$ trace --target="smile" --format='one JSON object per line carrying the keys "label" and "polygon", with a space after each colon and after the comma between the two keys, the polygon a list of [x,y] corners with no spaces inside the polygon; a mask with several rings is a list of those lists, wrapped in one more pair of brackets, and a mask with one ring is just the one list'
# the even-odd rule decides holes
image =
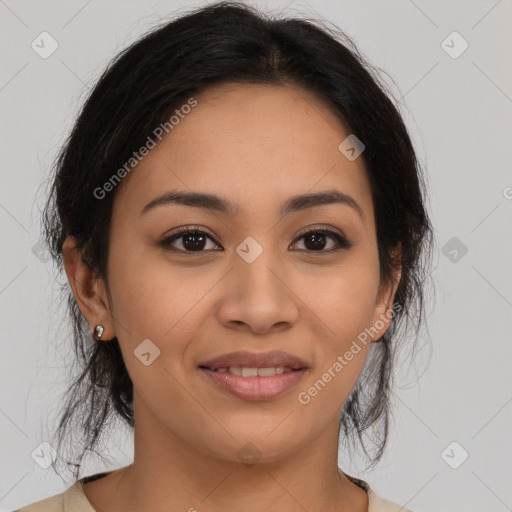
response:
{"label": "smile", "polygon": [[250,367],[240,367],[218,368],[214,370],[206,367],[199,367],[200,370],[219,391],[244,400],[257,401],[274,399],[282,395],[296,387],[306,372],[306,368],[294,369],[287,367],[268,367],[264,368]]}

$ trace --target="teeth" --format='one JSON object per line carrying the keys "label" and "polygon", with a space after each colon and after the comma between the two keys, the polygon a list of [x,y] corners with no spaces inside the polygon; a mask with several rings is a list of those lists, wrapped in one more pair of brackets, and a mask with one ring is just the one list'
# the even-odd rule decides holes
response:
{"label": "teeth", "polygon": [[[258,376],[258,369],[256,368],[242,368],[241,371],[241,375],[244,377],[254,377]],[[232,370],[231,368],[230,371]]]}
{"label": "teeth", "polygon": [[275,367],[277,368],[272,367],[269,367],[265,368],[259,368],[258,371],[258,375],[264,377],[276,375],[283,373],[284,369],[283,367]]}
{"label": "teeth", "polygon": [[222,373],[228,372],[235,375],[245,377],[254,377],[259,376],[264,377],[268,377],[281,374],[287,372],[293,371],[293,369],[289,367],[273,367],[261,368],[251,367],[253,368],[245,367],[230,367],[228,368],[224,367],[222,368],[217,368],[215,371]]}

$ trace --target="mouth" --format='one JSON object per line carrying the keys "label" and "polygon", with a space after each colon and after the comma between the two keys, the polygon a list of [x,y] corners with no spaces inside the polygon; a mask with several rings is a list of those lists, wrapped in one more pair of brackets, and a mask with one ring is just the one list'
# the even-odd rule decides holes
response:
{"label": "mouth", "polygon": [[201,364],[197,367],[219,391],[246,400],[269,400],[274,399],[288,392],[296,387],[308,369],[307,364],[299,358],[280,351],[272,351],[263,353],[238,352],[224,355]]}
{"label": "mouth", "polygon": [[235,367],[237,366],[223,367],[211,368],[204,366],[200,366],[200,368],[213,371],[219,373],[228,373],[247,378],[260,376],[261,377],[270,377],[293,371],[298,371],[304,368],[294,368],[281,366],[260,368],[261,367]]}

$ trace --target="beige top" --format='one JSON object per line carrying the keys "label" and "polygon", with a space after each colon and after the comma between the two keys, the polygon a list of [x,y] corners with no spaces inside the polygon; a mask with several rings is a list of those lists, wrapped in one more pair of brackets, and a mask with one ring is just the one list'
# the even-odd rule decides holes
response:
{"label": "beige top", "polygon": [[[108,471],[85,477],[77,481],[64,492],[36,502],[16,510],[12,512],[97,512],[88,500],[81,487],[86,483],[92,481],[107,475]],[[347,475],[346,476],[352,481],[361,487],[367,492],[369,503],[368,512],[411,512],[411,511],[381,498],[374,493],[366,482]]]}

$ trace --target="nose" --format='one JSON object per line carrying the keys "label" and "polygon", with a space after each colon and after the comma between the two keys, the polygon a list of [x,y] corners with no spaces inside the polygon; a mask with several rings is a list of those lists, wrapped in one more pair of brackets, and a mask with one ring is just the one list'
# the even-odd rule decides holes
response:
{"label": "nose", "polygon": [[229,275],[217,313],[221,323],[228,328],[260,334],[265,334],[289,329],[298,321],[300,314],[300,300],[293,291],[293,284],[276,260],[266,256],[265,250],[262,255],[250,264],[240,258],[234,264],[235,266]]}

